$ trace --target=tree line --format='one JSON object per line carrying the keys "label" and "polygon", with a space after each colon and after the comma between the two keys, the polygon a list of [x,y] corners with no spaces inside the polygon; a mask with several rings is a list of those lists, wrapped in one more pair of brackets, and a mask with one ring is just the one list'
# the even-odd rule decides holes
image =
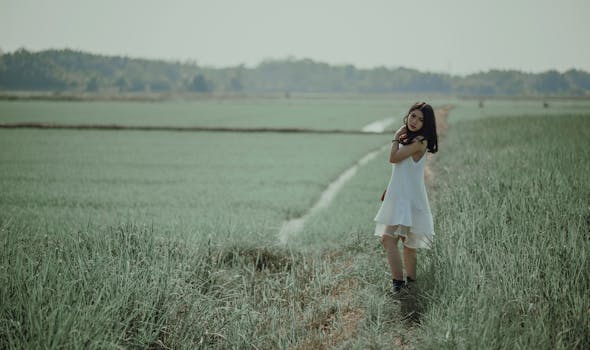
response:
{"label": "tree line", "polygon": [[590,73],[581,70],[571,69],[562,73],[555,70],[538,73],[529,73],[513,70],[492,70],[462,77],[439,73],[422,72],[414,69],[377,67],[370,69],[359,69],[352,65],[332,65],[308,59],[289,58],[276,60],[267,60],[252,68],[241,65],[223,68],[202,67],[195,62],[177,62],[92,54],[68,49],[33,52],[21,49],[10,53],[0,53],[0,90],[13,91],[101,92],[171,92],[228,93],[420,93],[451,94],[467,96],[590,96]]}

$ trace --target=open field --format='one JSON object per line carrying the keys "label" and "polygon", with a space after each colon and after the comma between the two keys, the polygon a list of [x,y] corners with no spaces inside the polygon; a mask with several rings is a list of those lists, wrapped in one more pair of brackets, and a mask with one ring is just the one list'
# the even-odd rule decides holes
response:
{"label": "open field", "polygon": [[[419,254],[419,290],[410,301],[396,302],[386,295],[389,279],[385,256],[375,236],[372,220],[390,173],[386,152],[361,167],[327,208],[311,216],[301,232],[281,246],[276,238],[281,221],[299,216],[312,206],[326,186],[362,156],[390,141],[387,135],[229,134],[111,131],[0,130],[0,343],[6,348],[271,348],[409,348],[440,349],[587,348],[590,344],[590,235],[590,186],[585,176],[590,170],[590,110],[583,104],[544,108],[525,102],[488,102],[482,112],[475,101],[456,101],[449,120],[451,125],[431,163],[433,175],[428,187],[437,233],[434,250]],[[333,128],[331,120],[320,113],[296,126]],[[351,113],[338,128],[356,128],[381,117],[356,120]],[[261,126],[273,118],[251,116]],[[290,124],[289,115],[275,125]],[[222,122],[234,126],[231,114]]]}
{"label": "open field", "polygon": [[[479,100],[453,100],[446,102],[457,106],[453,111],[453,116],[448,122],[453,123],[460,122],[466,120],[500,117],[545,116],[568,115],[586,115],[590,110],[590,100],[562,100],[550,99],[546,101],[537,99],[531,100],[510,99],[506,100],[500,99],[492,99],[488,100],[483,100],[483,108],[479,108]],[[549,105],[544,107],[545,102]]]}
{"label": "open field", "polygon": [[[415,99],[398,97],[394,99],[382,98],[363,99],[359,98],[349,99],[320,98],[298,99],[263,99],[259,98],[180,101],[167,101],[155,103],[145,102],[119,102],[99,101],[95,102],[7,101],[0,101],[0,123],[34,122],[64,124],[92,124],[105,125],[109,124],[138,126],[217,127],[253,128],[298,128],[360,130],[363,126],[376,120],[394,117],[399,119]],[[480,108],[477,100],[467,100],[445,99],[439,97],[433,100],[427,99],[434,105],[452,104],[457,106],[452,122],[466,119],[505,116],[575,114],[584,113],[590,109],[590,100],[548,100],[549,107],[544,109],[542,100],[483,100],[484,107]]]}
{"label": "open field", "polygon": [[0,130],[0,157],[3,165],[0,171],[1,211],[8,217],[20,218],[33,225],[52,230],[77,230],[91,226],[102,227],[130,222],[153,226],[159,230],[189,233],[198,236],[219,236],[224,240],[243,236],[256,241],[272,239],[282,221],[306,210],[334,178],[370,150],[380,147],[387,142],[384,136],[364,135],[300,135],[273,133],[257,134],[227,133],[169,133],[84,131],[80,132],[52,130]]}
{"label": "open field", "polygon": [[11,101],[0,101],[0,123],[37,122],[67,124],[104,124],[164,126],[181,126],[253,128],[299,128],[360,130],[363,126],[376,120],[394,117],[400,117],[413,101],[408,99],[391,100],[387,99],[368,100],[318,99],[240,99],[232,100],[169,101],[156,103],[134,102],[56,102],[38,101],[33,102]]}

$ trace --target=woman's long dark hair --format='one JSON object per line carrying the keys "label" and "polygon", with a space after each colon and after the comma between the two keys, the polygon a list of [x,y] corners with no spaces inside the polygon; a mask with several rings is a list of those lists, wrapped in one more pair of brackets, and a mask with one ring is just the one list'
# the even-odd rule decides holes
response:
{"label": "woman's long dark hair", "polygon": [[[428,152],[435,153],[438,151],[438,145],[435,114],[432,107],[428,104],[424,102],[418,102],[411,106],[403,121],[406,126],[407,134],[405,138],[400,142],[405,145],[410,144],[416,137],[421,136],[427,141],[427,148]],[[422,128],[416,132],[410,131],[407,124],[408,116],[415,110],[420,110],[424,116]]]}

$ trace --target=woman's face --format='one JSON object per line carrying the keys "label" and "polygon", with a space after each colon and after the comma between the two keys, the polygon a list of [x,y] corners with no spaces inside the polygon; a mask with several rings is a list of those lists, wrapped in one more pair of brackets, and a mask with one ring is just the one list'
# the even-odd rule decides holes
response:
{"label": "woman's face", "polygon": [[423,122],[424,118],[423,113],[418,109],[411,111],[407,119],[407,128],[412,132],[416,132],[420,130],[423,126]]}

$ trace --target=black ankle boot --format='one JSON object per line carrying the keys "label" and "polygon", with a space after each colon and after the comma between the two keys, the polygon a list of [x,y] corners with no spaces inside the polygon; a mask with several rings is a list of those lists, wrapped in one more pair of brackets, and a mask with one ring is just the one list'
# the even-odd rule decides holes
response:
{"label": "black ankle boot", "polygon": [[405,282],[402,280],[392,279],[392,293],[395,295],[399,294],[404,286],[405,286]]}
{"label": "black ankle boot", "polygon": [[407,275],[406,280],[404,287],[408,289],[410,289],[415,285],[416,281],[417,280],[412,278],[408,276]]}

